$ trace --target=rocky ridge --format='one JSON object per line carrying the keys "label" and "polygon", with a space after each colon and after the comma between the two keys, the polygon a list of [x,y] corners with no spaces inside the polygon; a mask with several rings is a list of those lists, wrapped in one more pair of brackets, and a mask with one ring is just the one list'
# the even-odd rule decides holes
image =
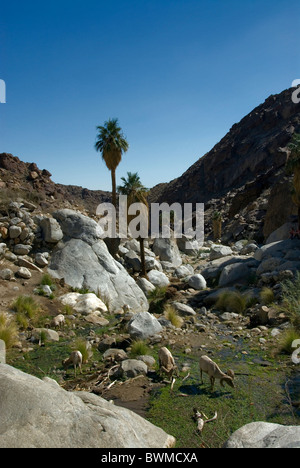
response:
{"label": "rocky ridge", "polygon": [[289,152],[287,146],[293,134],[300,131],[300,105],[292,102],[292,90],[288,89],[277,95],[271,95],[266,101],[251,112],[238,123],[234,125],[228,133],[212,150],[202,157],[180,177],[166,184],[160,184],[151,190],[151,202],[184,203],[205,203],[206,227],[206,235],[211,234],[211,220],[214,210],[221,211],[223,218],[223,241],[239,240],[243,238],[254,239],[261,243],[275,230],[285,223],[290,222],[297,213],[291,199],[291,179],[285,175],[285,166]]}

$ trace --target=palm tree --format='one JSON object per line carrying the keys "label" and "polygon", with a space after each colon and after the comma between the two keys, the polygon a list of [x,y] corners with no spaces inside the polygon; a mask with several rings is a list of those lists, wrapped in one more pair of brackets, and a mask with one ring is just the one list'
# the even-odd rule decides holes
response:
{"label": "palm tree", "polygon": [[116,183],[116,170],[122,158],[123,153],[127,152],[129,145],[123,134],[118,122],[118,119],[110,119],[105,122],[103,126],[97,126],[98,133],[95,145],[96,151],[102,153],[102,157],[107,167],[111,171],[112,183],[112,202],[116,209],[117,206]]}
{"label": "palm tree", "polygon": [[294,134],[293,138],[291,142],[288,146],[291,152],[287,164],[288,173],[293,174],[293,201],[298,208],[298,228],[300,231],[300,134]]}
{"label": "palm tree", "polygon": [[[117,187],[117,191],[122,195],[126,195],[128,198],[128,206],[134,203],[141,203],[145,205],[147,209],[147,213],[149,208],[148,204],[147,197],[149,190],[143,186],[139,177],[138,173],[127,172],[127,180],[124,176],[120,179],[123,181],[123,185]],[[146,266],[145,261],[145,256],[144,239],[141,235],[138,239],[140,244],[141,264],[141,275],[147,278]],[[128,215],[128,224],[132,217]]]}

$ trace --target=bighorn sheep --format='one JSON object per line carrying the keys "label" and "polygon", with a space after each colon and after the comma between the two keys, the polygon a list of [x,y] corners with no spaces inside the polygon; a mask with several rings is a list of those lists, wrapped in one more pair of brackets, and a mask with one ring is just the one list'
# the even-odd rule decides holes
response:
{"label": "bighorn sheep", "polygon": [[202,356],[200,359],[200,366],[201,382],[203,385],[203,372],[208,374],[210,378],[211,384],[211,390],[214,391],[214,384],[216,379],[220,381],[221,384],[224,388],[224,382],[235,389],[234,380],[235,375],[233,370],[228,370],[226,374],[221,371],[218,365],[214,362],[207,356]]}
{"label": "bighorn sheep", "polygon": [[175,363],[175,361],[170,351],[165,347],[164,347],[159,350],[158,356],[159,358],[159,363],[160,371],[164,372],[171,379],[174,373],[178,376],[178,369]]}
{"label": "bighorn sheep", "polygon": [[62,328],[62,327],[65,323],[65,316],[61,314],[60,314],[53,318],[53,319],[51,323],[51,327],[58,328]]}
{"label": "bighorn sheep", "polygon": [[81,374],[82,372],[82,367],[83,357],[81,352],[79,351],[73,351],[68,359],[65,359],[62,363],[63,366],[65,370],[72,365],[74,366],[75,376],[76,378],[76,372],[77,366],[79,367],[80,371]]}

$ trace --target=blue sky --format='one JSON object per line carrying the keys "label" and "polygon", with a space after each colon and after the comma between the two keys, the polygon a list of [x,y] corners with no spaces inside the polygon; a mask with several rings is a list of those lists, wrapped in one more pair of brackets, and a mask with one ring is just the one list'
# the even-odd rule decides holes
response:
{"label": "blue sky", "polygon": [[79,185],[92,189],[111,190],[110,174],[94,149],[97,125],[102,125],[107,119],[117,117],[130,145],[129,151],[125,154],[117,172],[118,180],[129,171],[138,172],[145,186],[151,187],[179,176],[218,142],[232,126],[269,96],[290,87],[293,80],[300,78],[299,39],[300,23],[300,0],[242,0],[152,0],[78,1],[0,0],[0,79],[5,80],[7,88],[7,104],[0,104],[0,152],[10,152],[26,162],[36,162],[39,167],[50,170],[53,180],[60,183]]}

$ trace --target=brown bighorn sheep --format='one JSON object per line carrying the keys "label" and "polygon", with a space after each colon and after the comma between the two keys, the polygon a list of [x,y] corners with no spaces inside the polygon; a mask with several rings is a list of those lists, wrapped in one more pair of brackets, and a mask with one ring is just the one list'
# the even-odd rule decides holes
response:
{"label": "brown bighorn sheep", "polygon": [[200,359],[200,366],[201,382],[203,385],[203,372],[208,374],[210,378],[211,384],[211,389],[213,392],[214,388],[215,380],[220,380],[221,385],[224,387],[224,382],[233,388],[235,388],[234,381],[235,376],[234,371],[230,370],[225,374],[220,369],[218,365],[214,362],[207,356],[202,356]]}
{"label": "brown bighorn sheep", "polygon": [[51,323],[51,327],[58,328],[62,328],[62,327],[65,323],[65,316],[61,314],[60,314],[53,318],[53,319]]}
{"label": "brown bighorn sheep", "polygon": [[159,363],[160,371],[164,372],[171,379],[174,373],[178,376],[178,369],[175,363],[175,361],[170,351],[165,347],[164,347],[159,350],[158,356],[159,358]]}
{"label": "brown bighorn sheep", "polygon": [[79,351],[73,351],[68,359],[65,359],[62,363],[63,366],[65,370],[72,365],[74,366],[75,376],[76,378],[76,372],[77,366],[79,367],[80,371],[81,374],[82,372],[82,367],[83,357],[81,352]]}

